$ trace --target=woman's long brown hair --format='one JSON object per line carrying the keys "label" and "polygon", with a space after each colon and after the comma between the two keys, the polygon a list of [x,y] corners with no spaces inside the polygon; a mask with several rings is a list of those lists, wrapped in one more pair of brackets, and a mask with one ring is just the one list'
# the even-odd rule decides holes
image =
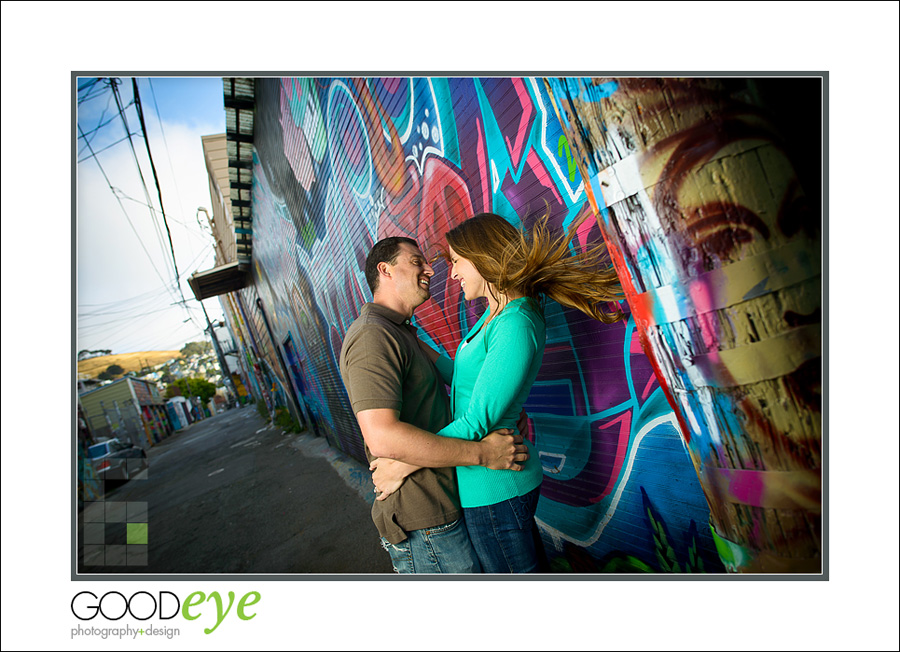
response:
{"label": "woman's long brown hair", "polygon": [[609,263],[604,244],[573,254],[569,247],[576,234],[575,228],[561,236],[553,236],[547,226],[549,212],[536,222],[530,233],[519,230],[502,217],[492,213],[480,213],[446,233],[447,242],[457,254],[471,261],[483,278],[502,293],[515,292],[538,301],[546,296],[565,306],[576,309],[604,323],[611,323],[624,318],[619,307],[611,308],[605,305],[623,298],[623,293],[615,272]]}

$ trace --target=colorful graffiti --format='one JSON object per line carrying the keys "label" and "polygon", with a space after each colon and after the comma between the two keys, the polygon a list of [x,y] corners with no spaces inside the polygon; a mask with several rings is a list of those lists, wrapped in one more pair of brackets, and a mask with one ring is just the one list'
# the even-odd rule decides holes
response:
{"label": "colorful graffiti", "polygon": [[[370,294],[363,275],[364,258],[375,241],[388,235],[410,235],[430,254],[440,251],[445,231],[479,211],[494,211],[525,227],[547,211],[553,228],[577,230],[576,247],[598,242],[602,235],[570,146],[542,80],[525,78],[257,79],[252,200],[255,291],[263,301],[277,345],[289,351],[291,374],[280,383],[298,393],[332,444],[363,461],[363,443],[336,367],[343,336]],[[725,572],[707,525],[709,510],[672,410],[641,347],[634,319],[607,326],[554,304],[547,305],[548,338],[543,367],[526,406],[531,420],[531,434],[546,472],[537,516],[554,570],[592,572]],[[481,310],[465,303],[443,260],[436,261],[431,299],[416,312],[415,322],[431,345],[452,355]]]}
{"label": "colorful graffiti", "polygon": [[664,386],[709,503],[713,536],[728,570],[748,572],[819,572],[821,568],[821,345],[820,166],[819,121],[822,89],[820,80],[687,79],[564,79],[547,82],[608,244],[637,324],[637,332]]}

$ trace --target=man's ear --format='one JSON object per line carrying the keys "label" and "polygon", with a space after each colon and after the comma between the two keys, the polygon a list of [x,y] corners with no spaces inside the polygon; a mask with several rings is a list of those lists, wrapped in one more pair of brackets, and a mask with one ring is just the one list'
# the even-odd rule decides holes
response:
{"label": "man's ear", "polygon": [[380,262],[377,266],[378,273],[388,278],[391,278],[390,265],[386,262]]}

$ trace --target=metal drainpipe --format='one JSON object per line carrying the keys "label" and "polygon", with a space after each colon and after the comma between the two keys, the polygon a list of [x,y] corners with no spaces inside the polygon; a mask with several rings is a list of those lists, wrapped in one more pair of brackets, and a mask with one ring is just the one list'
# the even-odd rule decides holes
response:
{"label": "metal drainpipe", "polygon": [[[247,331],[249,342],[249,350],[257,361],[261,356],[259,350],[259,346],[256,340],[258,336],[256,332],[256,326],[249,318],[240,291],[233,294],[237,300],[238,311]],[[248,370],[248,380],[255,380],[259,387],[259,392],[264,403],[268,406],[269,400],[269,392],[263,381],[255,371],[254,366],[259,366],[251,362],[250,367]]]}

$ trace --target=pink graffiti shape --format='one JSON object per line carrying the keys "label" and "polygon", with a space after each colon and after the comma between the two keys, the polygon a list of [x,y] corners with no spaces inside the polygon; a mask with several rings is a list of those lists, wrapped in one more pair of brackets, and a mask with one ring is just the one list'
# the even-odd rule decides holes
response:
{"label": "pink graffiti shape", "polygon": [[611,470],[605,487],[599,495],[590,501],[595,503],[598,502],[610,494],[611,494],[619,478],[622,466],[625,460],[625,455],[630,436],[631,416],[631,412],[627,411],[619,417],[600,427],[600,431],[612,428],[618,424],[619,430],[617,440],[616,451]]}
{"label": "pink graffiti shape", "polygon": [[697,314],[700,328],[704,342],[708,349],[713,349],[717,348],[718,337],[715,331],[714,322],[708,319],[708,314],[715,306],[714,289],[705,285],[702,281],[696,281],[690,284],[689,293],[695,314]]}
{"label": "pink graffiti shape", "polygon": [[762,504],[762,498],[765,491],[765,485],[760,474],[749,472],[738,472],[733,474],[722,468],[719,473],[723,473],[727,479],[729,492],[731,493],[735,500],[750,505],[758,505]]}
{"label": "pink graffiti shape", "polygon": [[559,193],[556,185],[549,175],[543,162],[538,155],[534,148],[528,152],[527,163],[543,187],[551,191],[557,203],[565,205]]}
{"label": "pink graffiti shape", "polygon": [[514,168],[517,168],[521,160],[523,147],[530,129],[534,112],[533,104],[524,82],[521,78],[513,78],[512,82],[518,96],[520,106],[522,110],[515,138],[515,143],[512,143],[509,138],[505,138],[507,147],[510,153],[510,157]]}
{"label": "pink graffiti shape", "polygon": [[431,157],[426,160],[423,175],[422,200],[420,206],[421,213],[417,234],[421,246],[428,247],[444,243],[444,234],[473,215],[474,210],[467,185],[455,168],[450,166],[442,159]]}
{"label": "pink graffiti shape", "polygon": [[490,172],[484,147],[484,133],[480,119],[476,118],[475,125],[478,134],[476,151],[482,186],[483,203],[485,211],[489,211],[492,197],[490,184],[489,180],[490,176]]}
{"label": "pink graffiti shape", "polygon": [[651,375],[646,384],[644,389],[642,393],[642,401],[647,399],[651,391],[657,380],[655,375]]}
{"label": "pink graffiti shape", "polygon": [[387,91],[391,93],[395,93],[400,86],[405,80],[400,78],[392,77],[394,78],[383,78],[382,83]]}
{"label": "pink graffiti shape", "polygon": [[589,240],[589,234],[596,226],[596,221],[589,218],[584,220],[578,227],[576,232],[577,234],[577,239],[582,249],[587,249]]}
{"label": "pink graffiti shape", "polygon": [[629,351],[630,354],[642,354],[643,350],[641,346],[639,334],[637,331],[633,331],[632,333]]}

